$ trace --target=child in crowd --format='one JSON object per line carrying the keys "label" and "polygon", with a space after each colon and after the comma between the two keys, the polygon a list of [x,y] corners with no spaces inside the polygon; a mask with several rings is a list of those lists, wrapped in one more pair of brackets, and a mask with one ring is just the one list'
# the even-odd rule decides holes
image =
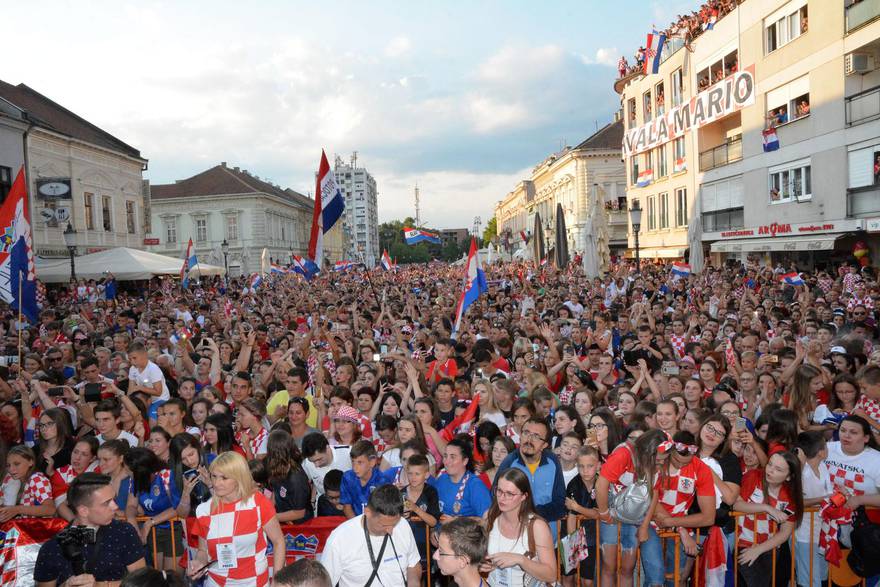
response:
{"label": "child in crowd", "polygon": [[[577,450],[577,475],[567,484],[565,504],[569,512],[567,519],[567,527],[571,533],[576,527],[576,516],[587,518],[580,522],[586,533],[586,542],[589,552],[588,558],[580,563],[581,587],[592,587],[595,575],[596,563],[598,559],[596,545],[596,525],[595,520],[598,515],[597,504],[595,498],[595,483],[598,476],[600,466],[599,453],[595,448],[588,446],[583,446]],[[563,577],[563,584],[567,587],[575,586],[576,570],[570,574]]]}
{"label": "child in crowd", "polygon": [[872,365],[863,369],[861,375],[858,379],[860,387],[861,395],[852,414],[860,416],[866,419],[874,430],[876,435],[876,431],[880,429],[880,366]]}
{"label": "child in crowd", "polygon": [[[809,431],[800,433],[797,440],[797,453],[802,465],[802,483],[804,498],[804,507],[821,506],[824,500],[834,491],[825,461],[828,455],[826,442],[822,431]],[[816,512],[805,516],[795,531],[796,549],[796,563],[797,583],[802,587],[821,587],[827,579],[828,565],[823,554],[818,549],[819,538],[822,521]],[[812,581],[810,580],[811,568],[812,568]],[[812,567],[810,561],[812,556]]]}
{"label": "child in crowd", "polygon": [[424,566],[426,559],[426,526],[434,529],[441,514],[438,495],[435,488],[425,483],[430,474],[430,465],[425,455],[416,453],[408,456],[404,463],[408,484],[402,491],[404,499],[404,516],[408,519]]}
{"label": "child in crowd", "polygon": [[340,491],[343,474],[340,470],[334,469],[327,472],[323,480],[324,493],[318,497],[316,511],[316,517],[329,516],[344,516],[345,512],[340,504]]}
{"label": "child in crowd", "polygon": [[344,472],[341,484],[340,500],[347,518],[351,518],[362,514],[370,494],[374,488],[392,481],[387,474],[378,469],[378,457],[374,445],[370,441],[361,439],[357,441],[352,447],[350,452],[352,469]]}

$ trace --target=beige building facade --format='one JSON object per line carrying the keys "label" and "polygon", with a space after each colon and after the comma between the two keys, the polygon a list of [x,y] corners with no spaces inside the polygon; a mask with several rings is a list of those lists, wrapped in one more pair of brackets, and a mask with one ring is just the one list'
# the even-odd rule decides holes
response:
{"label": "beige building facade", "polygon": [[505,235],[513,250],[524,249],[523,232],[530,238],[533,231],[536,214],[540,214],[548,247],[555,239],[555,221],[557,204],[563,204],[569,250],[572,254],[584,251],[586,239],[584,232],[592,201],[602,201],[608,227],[612,254],[621,254],[626,247],[626,190],[624,169],[620,159],[620,147],[624,123],[615,120],[575,147],[567,147],[534,167],[530,177],[521,181],[494,207],[498,233],[504,243]]}
{"label": "beige building facade", "polygon": [[[770,263],[795,263],[800,269],[851,261],[855,242],[868,242],[874,260],[880,255],[880,171],[880,83],[880,2],[839,3],[820,0],[747,0],[694,41],[692,50],[670,51],[656,75],[638,76],[623,83],[622,103],[631,147],[627,160],[629,199],[641,200],[644,211],[640,240],[643,251],[663,247],[666,257],[677,257],[687,249],[687,224],[699,220],[705,254],[714,263],[751,256]],[[675,139],[676,113],[665,116],[670,125],[669,141],[656,120],[660,88],[666,110],[683,104],[691,119],[687,130]],[[687,170],[657,178],[658,157],[664,146],[673,166],[681,153],[685,155]],[[645,104],[653,106],[654,118],[646,115]],[[688,189],[687,197],[679,197],[679,189]],[[647,185],[639,188],[639,174]],[[698,115],[698,104],[707,111]],[[649,137],[639,144],[638,135]],[[643,172],[655,171],[653,179]]]}

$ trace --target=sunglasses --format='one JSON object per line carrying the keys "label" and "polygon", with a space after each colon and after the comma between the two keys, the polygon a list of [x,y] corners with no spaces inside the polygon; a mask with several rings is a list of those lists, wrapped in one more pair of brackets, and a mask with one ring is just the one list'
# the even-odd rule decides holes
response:
{"label": "sunglasses", "polygon": [[677,442],[674,445],[676,450],[680,455],[684,456],[689,454],[692,455],[696,454],[698,447],[694,445]]}

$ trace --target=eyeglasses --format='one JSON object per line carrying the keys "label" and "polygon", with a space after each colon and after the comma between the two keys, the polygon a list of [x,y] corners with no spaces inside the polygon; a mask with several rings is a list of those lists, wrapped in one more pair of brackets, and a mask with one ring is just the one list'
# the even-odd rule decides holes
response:
{"label": "eyeglasses", "polygon": [[723,411],[723,409],[720,413],[724,416],[728,418],[739,417],[739,412],[731,411]]}
{"label": "eyeglasses", "polygon": [[539,433],[530,431],[524,431],[520,434],[523,440],[537,440],[543,442],[547,442],[544,436]]}
{"label": "eyeglasses", "polygon": [[57,357],[48,357],[48,360],[51,362],[59,362],[63,360],[63,357],[59,356],[55,356]]}
{"label": "eyeglasses", "polygon": [[510,499],[523,495],[523,493],[519,492],[512,492],[496,489],[495,491],[496,497]]}
{"label": "eyeglasses", "polygon": [[604,429],[608,427],[606,423],[602,422],[598,423],[591,423],[586,427],[589,429]]}
{"label": "eyeglasses", "polygon": [[705,426],[706,430],[707,430],[717,438],[722,438],[726,436],[726,435],[724,431],[720,431],[712,425],[706,424]]}
{"label": "eyeglasses", "polygon": [[56,425],[54,421],[50,421],[48,422],[40,422],[38,426],[39,428],[40,429],[46,429],[52,427]]}

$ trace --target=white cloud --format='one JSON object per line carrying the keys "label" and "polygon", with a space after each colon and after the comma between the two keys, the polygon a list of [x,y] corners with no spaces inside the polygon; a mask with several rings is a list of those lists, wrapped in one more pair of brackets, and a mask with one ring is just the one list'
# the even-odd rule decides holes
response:
{"label": "white cloud", "polygon": [[596,50],[595,61],[596,63],[612,67],[616,66],[620,56],[620,53],[616,47],[609,48],[600,48]]}
{"label": "white cloud", "polygon": [[538,47],[516,46],[506,46],[491,56],[480,65],[477,70],[477,76],[479,80],[490,83],[507,85],[520,83],[542,78],[556,70],[564,63],[567,53],[563,48],[557,45],[546,45]]}
{"label": "white cloud", "polygon": [[514,102],[506,103],[487,96],[474,96],[469,101],[469,113],[473,127],[478,133],[489,133],[501,130],[509,130],[521,127],[529,120],[529,110],[524,104]]}
{"label": "white cloud", "polygon": [[400,57],[410,52],[412,45],[410,39],[405,36],[397,36],[390,41],[386,46],[384,50],[385,57],[395,58]]}

